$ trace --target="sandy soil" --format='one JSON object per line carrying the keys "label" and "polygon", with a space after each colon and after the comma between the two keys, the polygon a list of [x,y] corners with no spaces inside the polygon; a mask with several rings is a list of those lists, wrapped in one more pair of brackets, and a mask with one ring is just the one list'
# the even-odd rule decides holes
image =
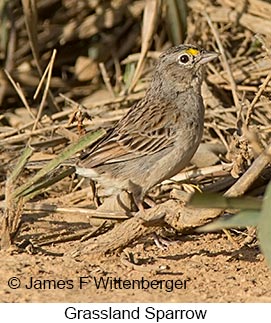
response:
{"label": "sandy soil", "polygon": [[[16,249],[0,252],[1,269],[0,274],[0,302],[7,302],[271,302],[271,272],[267,267],[258,247],[244,247],[240,248],[232,243],[224,234],[217,233],[213,234],[196,234],[177,237],[167,250],[159,250],[150,238],[129,247],[119,254],[93,259],[95,257],[74,258],[68,255],[70,251],[79,246],[80,242],[75,241],[44,247],[45,252],[39,252],[33,255],[26,252],[20,252]],[[111,289],[108,283],[107,289],[94,286],[102,280],[112,283]],[[133,259],[133,264],[127,259]],[[132,289],[133,279],[135,284]],[[10,283],[14,288],[9,287]],[[135,285],[140,283],[144,285]]]}

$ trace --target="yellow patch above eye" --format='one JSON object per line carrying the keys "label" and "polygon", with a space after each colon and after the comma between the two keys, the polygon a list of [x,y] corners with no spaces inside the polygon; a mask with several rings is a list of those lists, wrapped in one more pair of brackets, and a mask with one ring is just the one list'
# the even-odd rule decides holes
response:
{"label": "yellow patch above eye", "polygon": [[185,51],[185,52],[192,55],[193,56],[195,56],[199,54],[199,50],[192,48],[190,48]]}

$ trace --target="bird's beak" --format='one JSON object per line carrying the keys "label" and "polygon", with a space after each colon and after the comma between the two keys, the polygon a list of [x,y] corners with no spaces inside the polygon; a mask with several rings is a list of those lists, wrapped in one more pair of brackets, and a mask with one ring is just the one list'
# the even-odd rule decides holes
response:
{"label": "bird's beak", "polygon": [[213,51],[203,51],[205,52],[201,53],[201,58],[200,56],[199,64],[201,64],[202,65],[207,63],[213,60],[219,56],[221,54]]}

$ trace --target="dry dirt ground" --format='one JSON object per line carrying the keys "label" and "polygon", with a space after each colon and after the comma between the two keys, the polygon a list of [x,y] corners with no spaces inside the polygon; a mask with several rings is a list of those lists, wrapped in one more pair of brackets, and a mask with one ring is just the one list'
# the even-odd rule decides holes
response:
{"label": "dry dirt ground", "polygon": [[[227,238],[224,233],[212,233],[207,234],[193,234],[178,236],[166,251],[158,249],[151,238],[147,237],[132,246],[127,247],[124,251],[119,254],[101,257],[86,256],[74,258],[69,254],[80,245],[80,241],[75,241],[47,246],[35,254],[20,252],[16,249],[0,252],[1,269],[0,274],[0,302],[7,302],[271,302],[271,272],[268,268],[258,248],[246,246],[240,248]],[[153,289],[119,288],[119,284],[112,288],[98,288],[94,285],[102,278],[109,281],[118,280],[125,281],[126,287],[134,280],[145,281],[144,285],[153,283]],[[161,284],[161,290],[157,281],[165,280]],[[42,226],[42,220],[35,222]],[[8,284],[18,288],[11,289]],[[127,259],[133,259],[134,264]]]}

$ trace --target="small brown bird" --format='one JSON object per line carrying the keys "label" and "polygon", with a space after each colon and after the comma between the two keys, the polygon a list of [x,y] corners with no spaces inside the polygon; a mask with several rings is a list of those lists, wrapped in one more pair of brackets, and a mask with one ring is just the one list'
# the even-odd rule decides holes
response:
{"label": "small brown bird", "polygon": [[102,186],[110,189],[112,195],[117,195],[124,190],[132,193],[135,202],[139,209],[143,208],[142,203],[145,195],[150,188],[166,179],[170,178],[182,170],[188,164],[198,147],[203,133],[204,113],[204,107],[201,92],[201,88],[205,64],[218,57],[218,53],[205,50],[193,45],[186,44],[170,48],[161,54],[158,61],[149,87],[144,97],[139,102],[132,106],[128,113],[112,128],[104,139],[86,153],[76,165],[77,174],[90,178],[101,183]]}

